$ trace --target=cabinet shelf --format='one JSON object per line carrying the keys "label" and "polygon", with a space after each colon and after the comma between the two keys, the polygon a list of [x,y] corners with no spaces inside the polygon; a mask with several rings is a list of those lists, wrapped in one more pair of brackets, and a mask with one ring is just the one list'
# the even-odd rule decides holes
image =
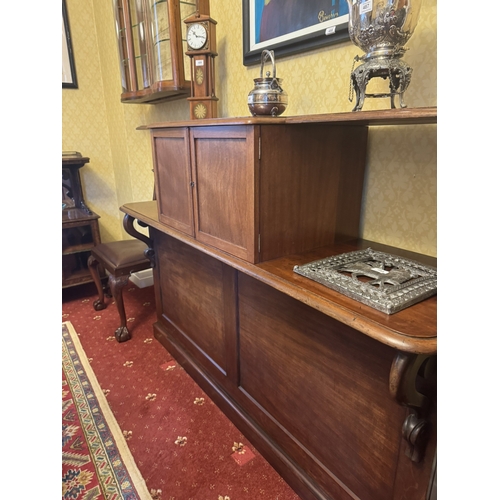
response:
{"label": "cabinet shelf", "polygon": [[87,266],[87,260],[90,255],[90,251],[67,254],[62,256],[62,272],[63,288],[92,281],[92,278]]}
{"label": "cabinet shelf", "polygon": [[70,255],[79,253],[87,251],[90,251],[95,245],[93,242],[88,244],[82,245],[73,246],[62,251],[62,255]]}
{"label": "cabinet shelf", "polygon": [[324,124],[376,126],[437,124],[437,107],[423,107],[421,108],[406,108],[353,112],[319,114],[313,115],[285,116],[273,117],[261,116],[255,117],[251,116],[243,117],[206,119],[202,121],[161,122],[138,126],[137,130],[191,126],[230,125],[282,124]]}

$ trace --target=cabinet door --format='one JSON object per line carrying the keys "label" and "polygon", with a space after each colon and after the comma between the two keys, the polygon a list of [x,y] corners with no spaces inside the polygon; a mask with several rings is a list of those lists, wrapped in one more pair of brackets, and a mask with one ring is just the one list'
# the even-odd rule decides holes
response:
{"label": "cabinet door", "polygon": [[191,153],[192,175],[195,186],[194,212],[195,236],[199,241],[213,246],[253,263],[258,261],[258,237],[256,200],[258,196],[256,189],[256,178],[258,174],[258,127],[250,126],[217,126],[213,127],[192,127],[191,132]]}
{"label": "cabinet door", "polygon": [[152,130],[152,145],[155,176],[155,188],[160,222],[189,235],[194,236],[193,223],[193,199],[191,181],[189,146],[189,133],[187,128],[178,128],[180,129]]}

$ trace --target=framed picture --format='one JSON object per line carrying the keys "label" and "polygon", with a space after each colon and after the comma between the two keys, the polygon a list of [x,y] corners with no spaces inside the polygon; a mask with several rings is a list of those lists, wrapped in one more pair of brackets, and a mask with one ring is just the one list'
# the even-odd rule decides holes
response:
{"label": "framed picture", "polygon": [[76,74],[71,38],[67,13],[66,4],[65,0],[63,0],[62,3],[62,88],[78,88]]}
{"label": "framed picture", "polygon": [[276,57],[294,54],[344,41],[349,39],[348,28],[349,15],[347,1],[342,0],[243,0],[243,64],[247,66],[260,62],[261,53],[265,49],[274,51]]}

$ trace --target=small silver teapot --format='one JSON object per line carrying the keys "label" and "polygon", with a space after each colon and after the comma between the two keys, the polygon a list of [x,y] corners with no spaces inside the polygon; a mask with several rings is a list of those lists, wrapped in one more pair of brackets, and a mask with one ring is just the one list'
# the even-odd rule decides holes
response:
{"label": "small silver teapot", "polygon": [[[273,50],[264,50],[261,55],[261,59],[260,78],[254,78],[254,88],[248,95],[248,107],[253,116],[260,115],[270,115],[274,117],[283,113],[287,107],[288,101],[288,94],[282,89],[281,84],[282,80],[276,77],[276,69]],[[263,77],[264,64],[270,58],[272,65],[273,75],[271,78],[269,70],[266,74],[266,77]]]}

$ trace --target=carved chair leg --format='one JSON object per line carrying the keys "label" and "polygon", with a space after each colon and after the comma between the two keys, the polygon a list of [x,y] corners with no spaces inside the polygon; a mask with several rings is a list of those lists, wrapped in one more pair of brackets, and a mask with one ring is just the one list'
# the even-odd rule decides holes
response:
{"label": "carved chair leg", "polygon": [[110,290],[109,277],[106,277],[105,281],[102,286],[103,286],[103,292],[105,297],[108,298],[112,298],[112,295]]}
{"label": "carved chair leg", "polygon": [[131,336],[127,328],[126,323],[127,322],[123,299],[123,289],[128,282],[128,276],[116,277],[112,275],[109,278],[109,283],[112,295],[114,299],[120,318],[120,327],[115,332],[115,337],[118,342],[124,342],[131,339]]}
{"label": "carved chair leg", "polygon": [[95,284],[97,289],[98,295],[98,299],[93,302],[93,306],[96,311],[104,310],[107,307],[104,301],[104,293],[99,272],[99,263],[91,254],[88,259],[88,268]]}

